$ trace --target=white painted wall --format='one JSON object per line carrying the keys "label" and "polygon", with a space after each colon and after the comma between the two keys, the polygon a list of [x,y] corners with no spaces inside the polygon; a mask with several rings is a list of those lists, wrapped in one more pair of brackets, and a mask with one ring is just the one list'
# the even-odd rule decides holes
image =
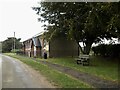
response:
{"label": "white painted wall", "polygon": [[36,58],[36,47],[34,45],[34,55]]}

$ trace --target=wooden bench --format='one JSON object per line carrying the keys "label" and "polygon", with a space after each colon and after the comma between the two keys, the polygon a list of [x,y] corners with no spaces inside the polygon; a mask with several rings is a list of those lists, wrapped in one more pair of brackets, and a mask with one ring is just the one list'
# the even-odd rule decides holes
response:
{"label": "wooden bench", "polygon": [[75,58],[75,59],[77,63],[78,64],[82,64],[84,66],[85,65],[89,65],[89,61],[90,59],[89,55],[81,55],[77,58]]}

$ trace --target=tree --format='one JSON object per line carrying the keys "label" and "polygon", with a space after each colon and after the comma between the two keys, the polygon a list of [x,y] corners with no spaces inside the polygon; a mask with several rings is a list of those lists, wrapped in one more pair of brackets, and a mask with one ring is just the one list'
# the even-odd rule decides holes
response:
{"label": "tree", "polygon": [[120,39],[120,2],[116,3],[110,3],[109,7],[107,8],[109,8],[107,12],[107,13],[111,15],[110,21],[108,23],[107,30],[109,30],[109,32],[115,35]]}
{"label": "tree", "polygon": [[[2,50],[3,54],[5,52],[11,52],[11,49],[12,51],[14,44],[13,46],[14,41],[14,37],[11,37],[7,39],[2,42]],[[15,38],[15,49],[21,49],[22,45],[23,44],[19,41],[22,40],[20,38],[18,39]]]}
{"label": "tree", "polygon": [[[116,34],[111,33],[110,27],[109,26],[111,22],[115,12],[111,12],[112,9],[117,7],[112,5],[111,3],[82,3],[68,2],[70,3],[62,2],[61,3],[55,2],[41,2],[40,7],[34,7],[33,9],[37,11],[37,14],[41,16],[42,17],[38,19],[43,22],[47,21],[49,24],[49,26],[47,28],[47,35],[49,38],[50,39],[58,36],[61,35],[69,37],[71,39],[75,40],[78,44],[81,50],[84,54],[89,54],[91,47],[94,42],[96,43],[100,41],[104,38],[109,39],[111,39],[111,37],[116,37]],[[83,42],[83,44],[84,48],[82,50],[82,48],[79,43],[79,42]],[[115,23],[113,27],[117,28]],[[108,9],[111,7],[111,10]],[[116,18],[115,22],[117,20]],[[115,8],[114,10],[116,11]],[[120,26],[119,24],[118,26]]]}

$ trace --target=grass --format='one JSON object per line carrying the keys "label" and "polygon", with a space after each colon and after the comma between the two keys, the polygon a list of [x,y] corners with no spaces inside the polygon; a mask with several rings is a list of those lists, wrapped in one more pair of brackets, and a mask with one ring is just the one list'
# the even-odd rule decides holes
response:
{"label": "grass", "polygon": [[[61,65],[75,69],[79,71],[85,72],[90,74],[93,75],[97,76],[104,79],[113,81],[118,82],[118,62],[115,61],[114,63],[113,60],[103,58],[99,57],[92,57],[90,61],[90,66],[87,66],[77,65],[74,59],[75,58],[51,58],[47,59],[47,61],[53,63]],[[39,60],[41,59],[36,59]]]}
{"label": "grass", "polygon": [[4,54],[18,59],[26,64],[30,66],[41,73],[42,74],[47,77],[47,78],[50,82],[54,83],[55,86],[65,88],[91,88],[93,87],[81,81],[79,81],[76,79],[70,76],[60,72],[47,66],[35,61],[34,60],[30,58],[17,55],[9,53]]}

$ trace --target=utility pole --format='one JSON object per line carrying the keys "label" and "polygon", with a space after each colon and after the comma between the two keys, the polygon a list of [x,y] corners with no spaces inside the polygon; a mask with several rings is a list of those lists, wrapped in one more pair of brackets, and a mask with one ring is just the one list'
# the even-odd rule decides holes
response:
{"label": "utility pole", "polygon": [[14,53],[15,51],[15,31],[14,33]]}

